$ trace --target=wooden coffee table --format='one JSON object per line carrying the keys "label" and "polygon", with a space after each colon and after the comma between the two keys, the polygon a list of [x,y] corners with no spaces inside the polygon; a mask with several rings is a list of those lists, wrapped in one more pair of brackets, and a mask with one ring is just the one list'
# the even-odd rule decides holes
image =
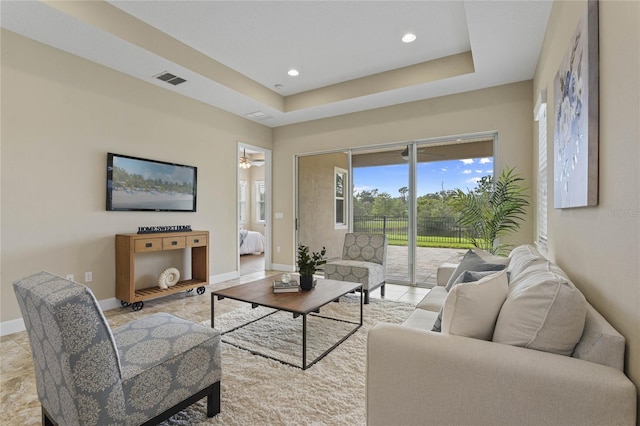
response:
{"label": "wooden coffee table", "polygon": [[[250,303],[253,308],[261,306],[292,313],[294,318],[301,316],[303,320],[302,337],[302,367],[234,344],[235,346],[261,356],[275,360],[305,370],[317,362],[329,353],[360,328],[363,323],[363,292],[360,290],[360,323],[327,317],[322,317],[333,320],[350,323],[356,325],[351,331],[318,357],[307,364],[307,315],[314,313],[319,314],[320,308],[338,299],[346,294],[362,288],[362,284],[325,279],[318,279],[318,284],[311,291],[290,293],[274,293],[272,287],[275,276],[264,279],[211,292],[211,327],[214,327],[215,298],[219,300],[227,298]],[[222,335],[236,330],[272,314],[272,312],[262,317],[226,331]]]}

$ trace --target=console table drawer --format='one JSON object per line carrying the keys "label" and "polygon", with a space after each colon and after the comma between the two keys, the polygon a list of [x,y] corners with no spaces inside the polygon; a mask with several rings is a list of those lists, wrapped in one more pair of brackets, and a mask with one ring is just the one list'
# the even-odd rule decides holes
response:
{"label": "console table drawer", "polygon": [[187,246],[189,247],[193,247],[206,246],[207,244],[206,234],[199,234],[195,235],[191,235],[186,237],[187,241]]}
{"label": "console table drawer", "polygon": [[166,237],[162,239],[162,244],[163,250],[180,249],[184,249],[186,246],[186,240],[184,236],[178,236],[174,237]]}
{"label": "console table drawer", "polygon": [[141,239],[135,240],[134,244],[134,248],[135,252],[141,252],[158,251],[162,250],[162,238],[149,238],[147,239]]}

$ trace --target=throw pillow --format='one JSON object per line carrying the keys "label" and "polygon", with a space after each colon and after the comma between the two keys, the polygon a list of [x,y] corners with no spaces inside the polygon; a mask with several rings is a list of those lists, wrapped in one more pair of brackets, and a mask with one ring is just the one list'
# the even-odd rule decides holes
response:
{"label": "throw pillow", "polygon": [[509,287],[509,293],[502,307],[497,321],[493,338],[495,342],[517,346],[569,356],[581,338],[584,328],[587,305],[586,300],[580,291],[564,276],[554,273],[551,263],[547,261],[547,271],[528,274],[513,281]]}
{"label": "throw pillow", "polygon": [[477,254],[483,259],[488,262],[492,263],[503,264],[507,266],[511,260],[511,257],[508,257],[495,255],[488,251],[479,248],[475,248],[471,250]]}
{"label": "throw pillow", "polygon": [[[497,273],[494,271],[465,271],[459,275],[455,282],[453,283],[452,287],[458,284],[463,283],[468,283],[478,281],[486,276],[491,275]],[[443,309],[441,308],[431,331],[441,332],[441,328],[442,314]]]}
{"label": "throw pillow", "polygon": [[461,274],[465,271],[499,271],[505,268],[505,264],[491,263],[486,261],[478,254],[471,250],[468,250],[460,263],[454,271],[446,285],[445,288],[449,291],[460,274]]}
{"label": "throw pillow", "polygon": [[508,284],[506,270],[482,278],[479,282],[461,283],[453,287],[447,296],[443,308],[442,329],[443,333],[485,340],[491,340],[499,313],[508,293]]}

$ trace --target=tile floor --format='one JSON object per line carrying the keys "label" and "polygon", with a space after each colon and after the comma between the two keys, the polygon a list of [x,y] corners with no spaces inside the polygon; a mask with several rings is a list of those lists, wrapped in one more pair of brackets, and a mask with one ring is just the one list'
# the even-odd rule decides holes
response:
{"label": "tile floor", "polygon": [[[40,407],[37,396],[33,366],[28,339],[26,332],[19,332],[11,335],[0,337],[0,412],[3,418],[1,422],[4,425],[41,425]],[[121,308],[105,311],[105,316],[111,326],[115,327],[135,319],[158,312],[168,312],[198,322],[210,319],[210,294],[212,290],[252,281],[268,276],[280,274],[276,271],[263,271],[241,276],[240,278],[208,286],[205,294],[197,296],[196,292],[174,294],[156,299],[145,301],[142,311],[134,312],[129,308]],[[384,299],[416,304],[428,293],[429,289],[387,284]],[[247,304],[227,299],[216,301],[216,316],[224,314]],[[371,298],[381,298],[379,289],[371,293]]]}

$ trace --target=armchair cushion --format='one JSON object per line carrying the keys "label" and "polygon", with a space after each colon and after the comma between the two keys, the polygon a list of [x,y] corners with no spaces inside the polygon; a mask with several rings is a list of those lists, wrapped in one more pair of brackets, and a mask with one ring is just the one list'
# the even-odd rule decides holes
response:
{"label": "armchair cushion", "polygon": [[123,387],[126,400],[136,410],[141,422],[154,417],[208,386],[220,380],[220,352],[215,350],[220,344],[220,334],[213,329],[166,313],[160,313],[128,323],[113,330],[114,336],[120,356],[123,374]]}
{"label": "armchair cushion", "polygon": [[385,271],[383,265],[376,263],[354,260],[339,260],[326,263],[324,268],[325,278],[343,281],[354,282],[363,284],[363,288],[368,289],[372,289],[385,281]]}

